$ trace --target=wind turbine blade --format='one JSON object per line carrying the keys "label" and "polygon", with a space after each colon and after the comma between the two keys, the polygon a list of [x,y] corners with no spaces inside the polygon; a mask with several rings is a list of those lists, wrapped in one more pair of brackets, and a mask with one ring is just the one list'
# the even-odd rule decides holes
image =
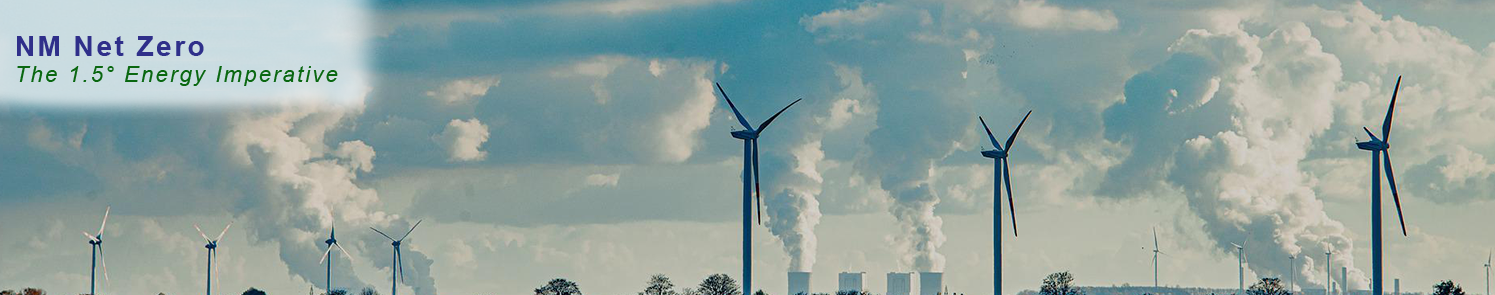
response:
{"label": "wind turbine blade", "polygon": [[751,168],[753,172],[755,200],[755,206],[754,211],[756,212],[758,224],[762,226],[761,199],[761,189],[759,167],[759,152],[758,143],[755,138],[752,142],[752,166]]}
{"label": "wind turbine blade", "polygon": [[765,121],[758,127],[757,131],[760,132],[768,126],[781,114],[789,108],[795,104],[801,101],[803,99],[798,99],[793,102],[782,109]]}
{"label": "wind turbine blade", "polygon": [[1015,215],[1015,209],[1011,183],[1010,178],[1010,174],[1008,170],[1008,161],[1004,158],[1002,162],[1003,172],[1003,176],[1009,202],[1009,215],[1012,221],[1014,237],[1018,237],[1018,228]]}
{"label": "wind turbine blade", "polygon": [[1157,234],[1156,233],[1156,229],[1154,226],[1153,231],[1154,243],[1155,245],[1154,250],[1159,249],[1158,242]]}
{"label": "wind turbine blade", "polygon": [[1396,101],[1397,95],[1399,91],[1399,85],[1401,80],[1401,76],[1398,76],[1398,79],[1394,88],[1393,93],[1383,125],[1382,132],[1382,136],[1384,136],[1386,141],[1389,141],[1389,136],[1392,124],[1394,108]]}
{"label": "wind turbine blade", "polygon": [[1369,127],[1363,127],[1363,128],[1368,135],[1369,135],[1372,140],[1380,140],[1367,128]]}
{"label": "wind turbine blade", "polygon": [[749,130],[753,130],[751,126],[748,122],[740,113],[722,88],[719,83],[714,83],[722,95],[729,105],[736,118],[743,127]]}
{"label": "wind turbine blade", "polygon": [[227,230],[232,226],[233,222],[231,221],[220,233],[213,241],[220,241],[226,233]]}
{"label": "wind turbine blade", "polygon": [[397,240],[380,231],[372,227],[370,227],[370,229],[375,231],[381,235],[392,241],[396,241]]}
{"label": "wind turbine blade", "polygon": [[1024,117],[1020,123],[1006,141],[1006,145],[1002,148],[1007,151],[1010,151],[1017,135],[1021,128],[1025,123],[1026,120],[1032,111],[1030,110]]}
{"label": "wind turbine blade", "polygon": [[419,225],[424,220],[418,220],[416,224],[414,224],[400,240],[401,241],[402,241],[410,235]]}
{"label": "wind turbine blade", "polygon": [[102,267],[102,271],[106,280],[106,285],[111,285],[107,269],[107,261],[104,249],[102,245],[98,245],[99,257],[99,261]]}
{"label": "wind turbine blade", "polygon": [[990,142],[996,150],[1002,150],[1002,147],[995,138],[991,132],[988,125],[984,122],[984,118],[978,116],[978,119],[981,123],[987,135]]}
{"label": "wind turbine blade", "polygon": [[1231,242],[1233,243],[1229,243],[1235,247],[1240,248],[1244,248],[1240,245],[1238,244]]}
{"label": "wind turbine blade", "polygon": [[323,256],[322,257],[319,261],[318,265],[325,263],[327,258],[329,257],[330,251],[332,251],[333,250],[331,245],[329,245],[328,249],[325,251]]}
{"label": "wind turbine blade", "polygon": [[395,262],[397,265],[398,272],[397,275],[402,283],[405,283],[405,276],[403,268],[403,258],[402,253],[397,250],[396,253],[396,258],[397,258]]}
{"label": "wind turbine blade", "polygon": [[81,233],[91,241],[98,241],[98,240],[95,236],[84,231],[84,232]]}
{"label": "wind turbine blade", "polygon": [[197,224],[194,224],[194,228],[198,231],[202,238],[207,242],[211,243],[213,241],[206,236],[206,235],[200,228]]}
{"label": "wind turbine blade", "polygon": [[99,230],[97,236],[102,236],[104,232],[107,222],[109,214],[111,208],[106,206],[106,212],[103,219]]}
{"label": "wind turbine blade", "polygon": [[1402,210],[1399,199],[1399,194],[1395,182],[1394,174],[1390,157],[1389,151],[1382,150],[1384,162],[1386,166],[1386,176],[1392,192],[1397,209],[1399,221],[1404,236],[1407,236]]}
{"label": "wind turbine blade", "polygon": [[349,261],[352,261],[354,257],[346,251],[344,247],[342,247],[340,243],[334,243],[335,246],[343,253],[348,257]]}

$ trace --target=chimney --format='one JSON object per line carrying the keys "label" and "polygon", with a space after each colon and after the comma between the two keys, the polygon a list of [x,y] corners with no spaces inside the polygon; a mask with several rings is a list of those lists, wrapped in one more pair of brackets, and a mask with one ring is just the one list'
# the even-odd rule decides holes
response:
{"label": "chimney", "polygon": [[943,273],[939,272],[920,272],[919,276],[920,280],[920,291],[919,295],[940,295],[943,284],[943,278],[942,280]]}
{"label": "chimney", "polygon": [[864,290],[863,279],[863,272],[858,272],[854,273],[848,272],[843,272],[838,275],[839,287],[838,291],[849,291],[860,292]]}
{"label": "chimney", "polygon": [[911,273],[900,273],[894,272],[887,274],[887,289],[885,293],[887,295],[911,295]]}
{"label": "chimney", "polygon": [[1351,291],[1351,286],[1348,285],[1347,272],[1347,267],[1342,267],[1342,276],[1341,283],[1343,286],[1341,289],[1341,293],[1344,295],[1350,295],[1352,290]]}
{"label": "chimney", "polygon": [[800,295],[802,294],[806,295],[810,294],[810,272],[788,272],[788,295]]}

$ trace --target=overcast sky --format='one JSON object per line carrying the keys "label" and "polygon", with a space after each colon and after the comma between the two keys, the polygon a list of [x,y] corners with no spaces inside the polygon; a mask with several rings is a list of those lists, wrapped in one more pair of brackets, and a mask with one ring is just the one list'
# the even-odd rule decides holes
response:
{"label": "overcast sky", "polygon": [[1495,243],[1487,225],[1495,221],[1495,93],[1495,5],[1480,1],[1111,1],[820,1],[622,0],[520,1],[496,5],[454,0],[415,4],[402,1],[372,2],[369,37],[374,89],[355,105],[285,104],[267,107],[199,109],[76,109],[0,104],[0,289],[41,287],[54,294],[87,293],[89,247],[78,231],[95,231],[106,206],[113,206],[105,241],[111,282],[101,294],[202,293],[206,255],[193,223],[212,233],[236,221],[219,248],[221,295],[256,287],[274,294],[297,294],[325,282],[321,242],[334,223],[352,258],[334,254],[337,288],[372,286],[388,294],[390,246],[368,226],[398,231],[425,220],[404,246],[408,277],[402,292],[473,295],[526,294],[552,277],[570,278],[589,294],[634,294],[653,273],[664,273],[687,287],[716,272],[739,277],[742,145],[728,134],[738,125],[711,83],[720,82],[751,122],[759,122],[796,98],[804,98],[761,137],[765,226],[754,226],[754,287],[784,294],[786,270],[814,271],[813,291],[832,292],[838,271],[866,272],[868,289],[881,294],[887,271],[943,271],[953,293],[992,294],[994,205],[991,162],[978,153],[991,148],[976,118],[981,115],[1002,138],[1032,109],[1011,155],[1018,237],[1002,208],[1005,295],[1036,287],[1048,272],[1073,271],[1080,285],[1151,285],[1151,230],[1161,238],[1161,281],[1164,285],[1235,287],[1234,244],[1246,240],[1250,276],[1285,277],[1293,254],[1301,285],[1322,288],[1326,247],[1335,251],[1333,267],[1350,266],[1352,288],[1366,289],[1369,281],[1369,157],[1353,143],[1365,139],[1361,126],[1379,126],[1398,75],[1402,80],[1392,147],[1409,237],[1400,235],[1390,195],[1385,199],[1386,273],[1411,291],[1428,291],[1437,280],[1452,279],[1481,295],[1482,257]]}

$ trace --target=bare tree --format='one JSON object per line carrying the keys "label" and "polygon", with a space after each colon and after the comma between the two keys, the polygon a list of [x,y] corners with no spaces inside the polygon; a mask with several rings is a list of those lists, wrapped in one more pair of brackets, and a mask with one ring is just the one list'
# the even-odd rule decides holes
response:
{"label": "bare tree", "polygon": [[379,295],[379,293],[375,290],[371,288],[367,287],[366,287],[361,290],[359,294],[362,295]]}
{"label": "bare tree", "polygon": [[704,280],[697,288],[701,295],[742,295],[742,291],[736,281],[726,274],[713,274]]}
{"label": "bare tree", "polygon": [[1433,295],[1466,295],[1462,288],[1450,280],[1445,280],[1435,285]]}
{"label": "bare tree", "polygon": [[561,278],[557,278],[552,280],[542,287],[538,288],[534,291],[536,295],[582,295],[578,285],[574,282]]}
{"label": "bare tree", "polygon": [[651,277],[647,283],[646,289],[642,292],[638,295],[680,295],[673,289],[674,285],[669,278],[662,274],[656,274]]}
{"label": "bare tree", "polygon": [[1044,295],[1083,295],[1084,293],[1072,285],[1074,278],[1068,271],[1048,275],[1043,281],[1039,292]]}
{"label": "bare tree", "polygon": [[242,293],[242,295],[265,295],[267,294],[263,291],[252,287]]}
{"label": "bare tree", "polygon": [[1278,278],[1262,278],[1260,281],[1250,286],[1246,292],[1249,295],[1291,295],[1292,293],[1283,286]]}

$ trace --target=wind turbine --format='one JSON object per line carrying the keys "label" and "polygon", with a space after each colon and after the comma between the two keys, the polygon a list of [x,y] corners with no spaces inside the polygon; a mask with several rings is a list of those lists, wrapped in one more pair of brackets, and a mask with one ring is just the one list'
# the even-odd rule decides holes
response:
{"label": "wind turbine", "polygon": [[1371,174],[1372,196],[1371,209],[1372,225],[1373,279],[1371,283],[1372,294],[1382,294],[1382,251],[1380,179],[1381,179],[1380,167],[1383,161],[1386,167],[1386,177],[1396,203],[1399,220],[1403,234],[1406,236],[1405,224],[1395,183],[1391,160],[1388,149],[1394,108],[1401,78],[1399,75],[1382,127],[1382,135],[1385,139],[1378,138],[1366,127],[1362,127],[1370,138],[1367,142],[1356,142],[1357,148],[1371,152],[1372,168]]}
{"label": "wind turbine", "polygon": [[[802,99],[798,99],[788,105],[759,125],[756,129],[752,127],[731,101],[718,82],[716,86],[729,105],[735,117],[744,129],[731,132],[731,136],[744,141],[744,169],[742,174],[743,184],[743,263],[743,294],[751,294],[751,233],[752,215],[750,205],[755,209],[759,206],[751,201],[753,192],[758,192],[757,202],[761,203],[761,189],[758,182],[758,149],[757,140],[761,132],[773,122],[779,115]],[[761,224],[761,211],[758,211],[758,223]]]}
{"label": "wind turbine", "polygon": [[1289,286],[1287,289],[1289,291],[1294,291],[1296,276],[1296,265],[1294,264],[1295,256],[1290,254],[1288,257],[1290,269],[1289,273],[1290,277]]}
{"label": "wind turbine", "polygon": [[318,264],[326,263],[327,267],[327,285],[326,290],[329,295],[332,291],[331,277],[332,261],[329,257],[332,250],[335,247],[346,255],[351,262],[353,256],[346,251],[335,238],[335,225],[333,225],[328,239],[324,241],[327,245],[327,249]]}
{"label": "wind turbine", "polygon": [[207,295],[211,295],[211,286],[213,274],[215,270],[214,265],[214,260],[218,243],[221,240],[233,223],[231,221],[215,239],[209,239],[203,231],[202,231],[198,225],[194,224],[194,228],[199,232],[206,242],[204,247],[208,250],[207,261],[208,265],[207,272],[207,284],[206,282]]}
{"label": "wind turbine", "polygon": [[107,273],[107,264],[104,260],[103,245],[103,234],[107,220],[111,208],[106,206],[106,210],[99,229],[96,234],[90,234],[84,230],[83,235],[89,239],[88,242],[91,246],[92,257],[91,259],[90,282],[90,295],[96,294],[95,289],[96,273],[95,269],[102,263],[104,276],[108,284],[109,280]]}
{"label": "wind turbine", "polygon": [[1326,274],[1325,291],[1325,295],[1331,295],[1331,290],[1333,285],[1332,274],[1332,250],[1326,242],[1325,246],[1326,264]]}
{"label": "wind turbine", "polygon": [[1490,278],[1491,258],[1491,254],[1487,254],[1487,261],[1484,265],[1486,272],[1486,295],[1490,295]]}
{"label": "wind turbine", "polygon": [[978,117],[994,149],[981,151],[982,156],[993,159],[994,163],[994,218],[993,222],[994,234],[994,294],[1000,294],[1002,277],[1001,266],[1000,204],[1001,192],[1004,187],[1007,191],[1009,202],[1009,213],[1012,221],[1014,237],[1017,237],[1017,229],[1009,171],[1007,158],[1014,143],[1015,138],[1031,112],[1030,110],[1006,141],[1005,145],[998,143],[996,139],[985,122],[984,118]]}
{"label": "wind turbine", "polygon": [[1154,278],[1155,288],[1159,288],[1160,286],[1158,282],[1158,267],[1159,255],[1162,255],[1166,256],[1167,254],[1161,251],[1159,245],[1155,227],[1153,229],[1154,244],[1154,248],[1152,250],[1153,254]]}
{"label": "wind turbine", "polygon": [[423,220],[418,220],[417,223],[410,228],[405,235],[398,239],[393,238],[379,230],[370,227],[370,229],[391,240],[394,252],[393,251],[392,278],[392,284],[391,295],[397,295],[397,285],[396,280],[403,282],[404,275],[403,268],[403,262],[400,250],[401,244]]}
{"label": "wind turbine", "polygon": [[1230,243],[1238,250],[1238,267],[1239,271],[1238,276],[1238,295],[1244,295],[1244,263],[1246,259],[1245,256],[1244,250],[1245,246],[1241,245],[1246,243],[1246,240],[1242,240],[1242,244]]}

